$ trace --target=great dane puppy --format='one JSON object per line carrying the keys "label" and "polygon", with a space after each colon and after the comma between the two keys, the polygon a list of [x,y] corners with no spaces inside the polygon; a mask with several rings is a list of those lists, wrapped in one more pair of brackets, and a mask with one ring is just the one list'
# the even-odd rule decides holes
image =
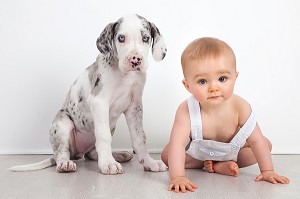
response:
{"label": "great dane puppy", "polygon": [[130,133],[133,149],[136,153],[139,161],[144,167],[144,169],[156,172],[168,169],[162,161],[152,159],[146,149],[146,138],[143,127],[143,113],[142,96],[144,85],[146,80],[147,60],[149,49],[152,48],[152,52],[153,58],[157,61],[161,61],[165,56],[167,51],[163,38],[158,29],[155,25],[139,15],[131,15],[119,19],[117,22],[108,24],[100,35],[96,42],[98,48],[100,52],[95,62],[84,71],[72,85],[64,103],[62,107],[55,117],[50,130],[50,139],[54,153],[52,157],[43,161],[37,163],[12,167],[11,170],[16,171],[25,171],[42,169],[56,164],[57,172],[71,172],[76,171],[76,165],[72,160],[79,159],[85,157],[98,161],[99,170],[104,174],[116,174],[123,173],[122,165],[118,162],[124,162],[132,159],[132,154],[125,152],[116,154],[112,154],[111,144],[117,121],[120,115],[124,112]]}

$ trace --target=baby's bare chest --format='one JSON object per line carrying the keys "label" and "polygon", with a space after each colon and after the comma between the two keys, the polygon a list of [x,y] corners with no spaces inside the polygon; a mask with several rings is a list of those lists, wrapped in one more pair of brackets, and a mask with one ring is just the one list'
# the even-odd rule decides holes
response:
{"label": "baby's bare chest", "polygon": [[236,134],[240,128],[238,124],[238,117],[233,114],[227,114],[229,115],[214,116],[216,117],[212,116],[209,117],[204,115],[202,118],[202,127],[203,139],[208,140],[213,140],[227,143],[231,141],[232,139]]}

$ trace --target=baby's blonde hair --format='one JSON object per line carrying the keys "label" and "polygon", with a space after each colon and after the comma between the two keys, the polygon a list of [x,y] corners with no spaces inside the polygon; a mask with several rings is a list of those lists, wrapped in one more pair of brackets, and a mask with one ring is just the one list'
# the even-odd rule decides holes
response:
{"label": "baby's blonde hair", "polygon": [[235,55],[232,49],[228,44],[223,41],[216,38],[208,37],[204,37],[195,40],[190,43],[185,49],[182,54],[181,59],[181,63],[184,76],[185,74],[185,69],[189,64],[192,61],[198,60],[202,60],[208,58],[217,58],[225,53],[229,53],[232,57],[234,63],[234,67],[236,67],[236,60]]}

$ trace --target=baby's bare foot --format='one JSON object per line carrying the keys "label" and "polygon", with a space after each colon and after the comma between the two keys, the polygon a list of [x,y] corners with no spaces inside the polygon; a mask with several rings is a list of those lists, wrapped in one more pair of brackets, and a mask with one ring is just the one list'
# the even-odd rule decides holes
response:
{"label": "baby's bare foot", "polygon": [[213,161],[211,160],[208,160],[204,161],[204,166],[207,171],[211,173],[215,172],[214,171],[213,166]]}
{"label": "baby's bare foot", "polygon": [[213,165],[213,168],[215,172],[220,174],[232,176],[238,176],[239,172],[239,168],[236,162],[230,161],[227,161],[223,162],[218,162]]}

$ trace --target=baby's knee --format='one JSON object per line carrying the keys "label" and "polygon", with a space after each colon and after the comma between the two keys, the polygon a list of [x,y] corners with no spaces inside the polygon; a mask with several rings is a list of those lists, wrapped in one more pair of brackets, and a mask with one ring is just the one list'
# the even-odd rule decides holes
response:
{"label": "baby's knee", "polygon": [[272,145],[271,141],[267,138],[265,136],[265,140],[269,148],[270,152],[272,151]]}
{"label": "baby's knee", "polygon": [[168,154],[167,145],[163,150],[161,154],[161,159],[168,167]]}

